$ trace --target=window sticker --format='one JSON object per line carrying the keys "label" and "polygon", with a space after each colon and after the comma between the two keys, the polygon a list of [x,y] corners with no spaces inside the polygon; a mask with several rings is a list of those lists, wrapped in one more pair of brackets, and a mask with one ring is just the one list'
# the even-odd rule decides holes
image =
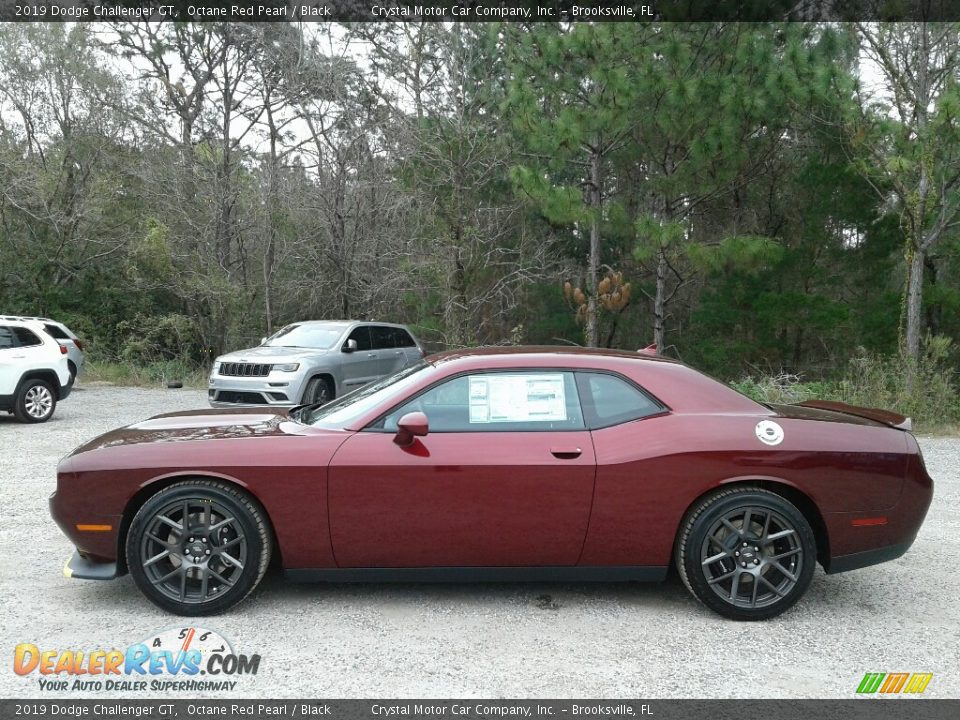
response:
{"label": "window sticker", "polygon": [[564,378],[562,373],[537,374],[526,373],[513,375],[494,374],[469,377],[469,423],[550,422],[567,420]]}

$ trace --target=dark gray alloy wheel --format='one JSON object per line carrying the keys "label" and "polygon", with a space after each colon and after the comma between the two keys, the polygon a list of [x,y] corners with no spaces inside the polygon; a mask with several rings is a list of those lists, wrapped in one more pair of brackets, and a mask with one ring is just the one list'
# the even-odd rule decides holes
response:
{"label": "dark gray alloy wheel", "polygon": [[811,580],[816,561],[816,543],[811,527],[801,512],[783,497],[759,488],[738,488],[718,492],[704,499],[686,516],[677,542],[676,561],[681,577],[691,593],[707,606],[724,616],[740,620],[765,619],[780,614],[793,605],[805,592]]}
{"label": "dark gray alloy wheel", "polygon": [[325,404],[334,399],[334,393],[330,382],[327,378],[315,377],[310,380],[304,392],[303,401],[304,404]]}
{"label": "dark gray alloy wheel", "polygon": [[53,387],[44,380],[29,380],[24,382],[16,399],[14,413],[19,421],[30,423],[40,423],[49,420],[52,416],[56,407],[56,398]]}
{"label": "dark gray alloy wheel", "polygon": [[126,550],[128,567],[140,590],[158,606],[181,615],[208,615],[223,611],[239,602],[258,585],[269,563],[271,547],[264,513],[258,505],[242,491],[225,483],[198,480],[173,484],[150,498],[136,514],[127,537]]}

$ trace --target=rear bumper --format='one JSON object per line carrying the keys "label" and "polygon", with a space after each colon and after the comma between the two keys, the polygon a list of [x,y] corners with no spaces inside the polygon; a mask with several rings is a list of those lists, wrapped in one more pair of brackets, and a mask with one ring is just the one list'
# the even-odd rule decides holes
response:
{"label": "rear bumper", "polygon": [[915,538],[911,537],[908,541],[871,550],[830,558],[829,567],[825,570],[829,574],[833,574],[850,571],[893,560],[903,556],[912,545]]}

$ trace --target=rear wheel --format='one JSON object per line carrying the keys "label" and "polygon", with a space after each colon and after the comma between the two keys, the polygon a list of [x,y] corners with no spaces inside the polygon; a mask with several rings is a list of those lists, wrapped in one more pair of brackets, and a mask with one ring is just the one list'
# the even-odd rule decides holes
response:
{"label": "rear wheel", "polygon": [[157,606],[180,615],[195,616],[219,613],[240,602],[259,584],[269,564],[271,547],[265,515],[261,508],[242,491],[224,483],[197,480],[174,484],[157,493],[144,504],[133,519],[126,540],[127,563],[137,587]]}
{"label": "rear wheel", "polygon": [[302,400],[303,404],[325,404],[335,398],[332,383],[327,377],[314,377],[307,384]]}
{"label": "rear wheel", "polygon": [[683,582],[696,598],[721,615],[738,620],[761,620],[779,615],[798,601],[810,584],[816,561],[816,541],[810,525],[800,511],[783,497],[759,488],[733,488],[708,495],[691,510],[682,523],[675,550],[675,562]]}
{"label": "rear wheel", "polygon": [[14,414],[19,421],[29,423],[40,423],[49,420],[52,416],[56,407],[56,396],[52,385],[46,381],[37,379],[25,381],[22,385],[15,401]]}

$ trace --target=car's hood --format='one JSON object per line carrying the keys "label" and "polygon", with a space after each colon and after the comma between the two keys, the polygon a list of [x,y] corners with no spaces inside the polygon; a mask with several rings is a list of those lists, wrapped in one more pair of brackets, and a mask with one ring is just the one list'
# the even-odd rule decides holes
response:
{"label": "car's hood", "polygon": [[290,430],[301,426],[288,419],[286,410],[247,409],[239,409],[183,411],[164,414],[105,433],[74,450],[73,455],[104,448],[151,443],[239,438],[290,434]]}
{"label": "car's hood", "polygon": [[327,353],[330,350],[312,348],[259,346],[225,354],[216,358],[216,362],[276,362],[287,359],[294,360],[305,357],[313,357]]}
{"label": "car's hood", "polygon": [[769,406],[781,417],[865,425],[885,425],[903,430],[910,430],[910,419],[896,413],[879,409],[854,406],[839,402],[831,401],[812,400],[797,404],[789,405],[773,404]]}

